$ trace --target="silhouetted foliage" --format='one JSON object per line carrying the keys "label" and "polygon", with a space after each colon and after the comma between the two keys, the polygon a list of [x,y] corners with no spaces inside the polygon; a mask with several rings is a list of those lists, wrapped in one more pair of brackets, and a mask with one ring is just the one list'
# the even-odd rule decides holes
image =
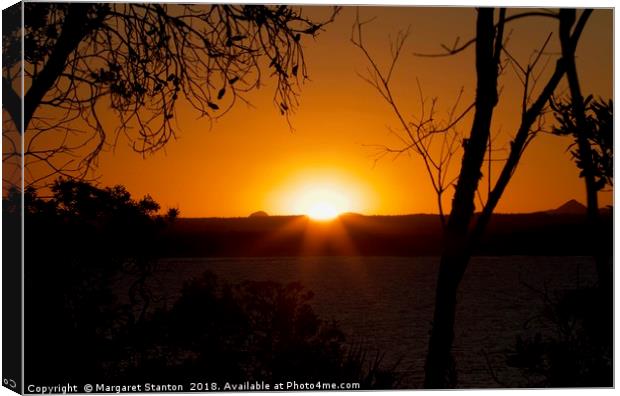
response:
{"label": "silhouetted foliage", "polygon": [[[613,188],[613,100],[606,101],[588,96],[585,100],[583,106],[586,112],[585,120],[587,128],[581,132],[577,126],[572,104],[569,102],[558,100],[551,102],[555,117],[558,124],[553,131],[557,135],[577,137],[577,133],[584,133],[591,147],[591,161],[593,166],[596,190],[601,190],[608,186]],[[582,170],[581,175],[583,178],[584,161],[576,141],[569,146],[572,155],[578,168]]]}
{"label": "silhouetted foliage", "polygon": [[[604,147],[600,153],[592,144],[593,125],[588,114],[591,110],[587,108],[590,99],[584,99],[580,83],[575,59],[576,41],[572,39],[569,25],[561,25],[559,34],[562,53],[570,95],[568,102],[570,103],[570,114],[560,118],[560,128],[570,128],[576,144],[576,161],[586,188],[587,218],[586,227],[590,236],[583,242],[591,248],[596,263],[600,287],[604,289],[610,298],[612,298],[613,288],[613,279],[612,257],[604,252],[599,242],[603,237],[597,233],[597,227],[600,220],[599,209],[598,193],[611,178],[605,179],[604,174],[597,168],[601,165],[608,167],[608,174],[613,173],[613,164],[607,160],[608,164],[600,164],[601,154],[606,155]],[[611,107],[607,110],[599,107],[602,112],[597,115],[603,116],[602,123],[604,129],[601,136],[605,135],[603,141],[611,149],[612,134],[610,123],[612,119]],[[576,20],[576,10],[565,8],[559,11],[560,19],[572,23]]]}
{"label": "silhouetted foliage", "polygon": [[258,380],[273,383],[293,380],[308,382],[324,381],[331,382],[349,381],[362,383],[365,388],[392,388],[397,380],[395,373],[377,366],[366,368],[365,356],[352,353],[345,343],[345,336],[334,322],[326,322],[318,318],[309,304],[313,294],[297,283],[285,284],[249,281],[234,285],[219,285],[215,276],[206,271],[202,277],[186,283],[179,299],[170,310],[160,310],[128,339],[128,346],[139,359],[129,356],[122,361],[141,363],[132,367],[127,367],[125,375],[128,379],[153,379],[175,381],[200,380],[207,372],[211,380],[237,382]]}
{"label": "silhouetted foliage", "polygon": [[[4,51],[3,74],[3,107],[10,115],[17,129],[27,132],[24,153],[27,165],[35,164],[36,174],[28,176],[27,182],[32,184],[51,176],[83,176],[105,145],[114,145],[121,136],[127,138],[137,152],[146,153],[162,148],[175,135],[174,119],[180,99],[209,121],[224,114],[239,100],[247,102],[244,94],[259,87],[265,74],[276,80],[274,102],[280,112],[288,117],[298,104],[299,88],[308,75],[302,46],[303,38],[316,36],[337,14],[337,7],[321,21],[308,18],[299,7],[251,5],[125,3],[45,3],[29,2],[24,4],[25,17],[23,31],[19,23],[21,8],[15,7],[3,14],[7,23],[3,32]],[[104,107],[109,108],[117,120],[114,133],[111,137],[102,118]],[[21,125],[20,99],[17,93],[22,66],[25,78],[23,125]],[[24,63],[12,54],[20,54],[22,32],[24,39]]]}
{"label": "silhouetted foliage", "polygon": [[177,208],[170,208],[167,212],[166,217],[170,219],[171,220],[173,220],[177,219],[180,214],[180,210]]}
{"label": "silhouetted foliage", "polygon": [[539,326],[552,329],[544,335],[539,331],[529,332],[518,336],[513,350],[508,353],[506,361],[509,366],[519,368],[531,387],[613,387],[613,319],[612,302],[599,286],[568,290],[553,299],[545,293],[545,311],[538,322]]}
{"label": "silhouetted foliage", "polygon": [[[68,381],[72,383],[184,382],[190,380],[203,381],[207,372],[211,381],[309,381],[360,382],[366,387],[391,388],[397,379],[395,371],[382,369],[379,360],[367,367],[365,354],[352,352],[336,323],[322,321],[308,305],[313,295],[298,283],[283,285],[272,282],[245,282],[237,285],[219,284],[213,274],[207,272],[200,278],[186,283],[177,301],[165,305],[154,277],[158,270],[158,260],[166,246],[163,230],[177,217],[178,209],[169,210],[166,216],[158,214],[160,207],[149,195],[136,201],[124,187],[99,188],[83,181],[59,180],[52,187],[52,196],[44,200],[31,188],[25,192],[26,249],[25,264],[25,308],[26,382],[37,384]],[[20,195],[13,189],[3,202],[7,214],[16,214]]]}
{"label": "silhouetted foliage", "polygon": [[[72,378],[82,378],[89,373],[96,372],[100,359],[111,352],[110,332],[125,314],[125,321],[140,321],[153,299],[145,283],[156,266],[156,257],[161,246],[160,234],[169,219],[157,214],[160,206],[149,196],[135,201],[124,187],[98,188],[87,183],[73,180],[58,180],[52,187],[52,198],[41,199],[31,187],[24,192],[25,250],[25,275],[26,367],[28,372],[39,381],[55,380],[68,375]],[[120,310],[111,286],[120,276],[131,280],[127,294],[135,310]],[[4,201],[8,212],[14,206],[10,202],[20,195],[13,190]]]}

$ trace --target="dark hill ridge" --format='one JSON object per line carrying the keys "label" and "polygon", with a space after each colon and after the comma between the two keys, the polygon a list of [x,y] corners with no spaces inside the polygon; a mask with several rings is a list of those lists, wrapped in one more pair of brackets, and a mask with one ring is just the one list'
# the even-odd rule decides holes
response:
{"label": "dark hill ridge", "polygon": [[[257,216],[241,218],[179,218],[167,232],[168,257],[241,256],[353,255],[378,256],[424,256],[440,254],[442,231],[439,216],[426,214],[389,216],[367,216],[356,214],[343,214],[336,221],[324,223],[311,221],[307,216]],[[591,255],[585,246],[585,215],[569,211],[556,211],[564,206],[552,211],[524,214],[500,214],[494,215],[487,231],[475,254],[484,255]],[[609,213],[602,212],[603,226],[609,248],[613,245],[613,220]],[[578,207],[571,204],[568,209]]]}
{"label": "dark hill ridge", "polygon": [[269,215],[264,211],[258,211],[250,214],[249,217],[268,217]]}
{"label": "dark hill ridge", "polygon": [[573,214],[582,215],[586,214],[587,208],[582,204],[575,199],[571,199],[557,208],[547,211],[548,213],[557,214]]}

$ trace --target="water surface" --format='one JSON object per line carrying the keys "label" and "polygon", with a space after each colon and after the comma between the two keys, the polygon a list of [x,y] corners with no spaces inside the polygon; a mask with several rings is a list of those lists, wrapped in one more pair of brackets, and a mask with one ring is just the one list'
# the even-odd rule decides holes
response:
{"label": "water surface", "polygon": [[[432,316],[438,257],[278,257],[274,258],[212,258],[170,259],[161,262],[155,279],[159,292],[171,303],[178,297],[184,282],[200,275],[206,270],[213,271],[221,281],[233,283],[249,280],[287,283],[297,281],[314,292],[313,307],[322,319],[335,319],[346,333],[350,342],[365,344],[369,349],[385,353],[384,363],[387,367],[400,360],[398,370],[403,373],[403,387],[421,387],[423,379],[423,367]],[[505,366],[505,350],[513,346],[517,335],[533,329],[547,331],[536,319],[544,307],[543,292],[552,297],[562,289],[593,283],[595,276],[594,263],[586,257],[477,257],[472,260],[459,291],[454,348],[460,387],[499,387],[490,370],[502,381],[512,386],[527,386],[519,371]]]}

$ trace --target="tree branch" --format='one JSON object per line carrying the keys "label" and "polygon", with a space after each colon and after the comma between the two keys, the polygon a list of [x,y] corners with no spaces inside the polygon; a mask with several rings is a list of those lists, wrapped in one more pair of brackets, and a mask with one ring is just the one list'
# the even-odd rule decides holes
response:
{"label": "tree branch", "polygon": [[511,143],[511,149],[507,160],[493,189],[489,195],[487,202],[482,211],[475,225],[471,238],[474,245],[479,240],[483,233],[497,204],[516,169],[520,159],[528,142],[528,138],[531,127],[540,114],[553,93],[565,72],[565,64],[561,58],[556,64],[556,68],[543,90],[537,99],[527,111],[523,114],[521,123],[515,138]]}
{"label": "tree branch", "polygon": [[24,102],[24,131],[28,128],[30,122],[37,108],[40,104],[46,94],[54,85],[64,70],[68,58],[71,53],[76,50],[79,44],[88,31],[89,22],[87,20],[90,4],[72,4],[70,10],[63,24],[61,33],[55,45],[53,50],[41,72],[33,79],[31,87],[25,95]]}
{"label": "tree branch", "polygon": [[[457,47],[455,44],[452,49],[444,45],[441,46],[447,51],[443,53],[414,53],[415,56],[424,57],[445,57],[455,55],[463,51],[469,47],[476,42],[476,38],[474,37],[463,44]],[[558,15],[548,12],[533,11],[535,12],[526,12],[509,16],[504,18],[498,22],[495,26],[496,29],[501,26],[503,27],[506,23],[523,18],[535,16],[542,17],[547,17],[557,19]]]}
{"label": "tree branch", "polygon": [[21,106],[21,99],[17,93],[16,93],[11,84],[7,79],[3,77],[2,82],[3,107],[5,108],[10,115],[17,130],[22,135],[22,130],[21,126],[22,121]]}

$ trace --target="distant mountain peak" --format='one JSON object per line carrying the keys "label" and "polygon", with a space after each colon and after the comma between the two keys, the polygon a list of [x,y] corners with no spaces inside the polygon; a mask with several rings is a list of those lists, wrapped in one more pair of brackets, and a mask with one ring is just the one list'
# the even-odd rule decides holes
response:
{"label": "distant mountain peak", "polygon": [[586,206],[574,199],[571,199],[563,204],[557,208],[548,211],[549,213],[560,214],[585,214],[587,210]]}
{"label": "distant mountain peak", "polygon": [[270,216],[264,211],[256,211],[258,212],[253,212],[253,213],[248,216],[250,217],[266,217]]}

